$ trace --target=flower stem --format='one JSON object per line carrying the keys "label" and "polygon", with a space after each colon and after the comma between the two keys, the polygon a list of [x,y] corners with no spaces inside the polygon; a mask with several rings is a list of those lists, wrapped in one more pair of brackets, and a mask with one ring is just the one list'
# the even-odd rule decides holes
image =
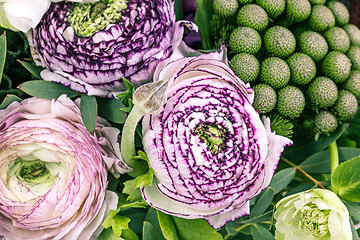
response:
{"label": "flower stem", "polygon": [[144,112],[142,108],[136,105],[134,105],[127,118],[124,125],[121,138],[121,155],[123,159],[126,163],[128,166],[133,167],[135,163],[132,157],[134,157],[136,153],[135,150],[135,135],[136,127],[139,121],[140,121],[144,114]]}
{"label": "flower stem", "polygon": [[296,165],[290,161],[282,157],[281,156],[281,160],[293,167],[298,171],[301,173],[311,181],[321,188],[324,189],[326,189],[322,184],[307,173],[300,167]]}
{"label": "flower stem", "polygon": [[330,159],[331,173],[332,174],[335,169],[339,164],[339,159],[338,150],[336,142],[337,141],[333,141],[328,147],[330,155]]}

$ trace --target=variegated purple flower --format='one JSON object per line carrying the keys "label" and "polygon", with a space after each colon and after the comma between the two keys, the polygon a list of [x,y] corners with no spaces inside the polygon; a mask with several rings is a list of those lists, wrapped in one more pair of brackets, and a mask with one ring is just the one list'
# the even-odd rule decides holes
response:
{"label": "variegated purple flower", "polygon": [[66,240],[83,239],[89,239],[101,229],[101,224],[110,209],[116,209],[118,200],[117,194],[106,190],[108,182],[107,171],[114,167],[120,172],[125,172],[129,170],[125,164],[120,160],[116,136],[119,132],[105,123],[98,123],[93,134],[89,133],[82,123],[79,109],[72,100],[63,95],[57,100],[49,100],[32,98],[10,104],[6,109],[0,111],[0,233],[6,240],[31,239],[37,240],[46,239],[62,239]]}
{"label": "variegated purple flower", "polygon": [[136,86],[150,81],[155,68],[160,61],[169,57],[172,52],[182,41],[183,29],[182,23],[175,21],[174,0],[111,0],[92,3],[71,3],[67,2],[53,3],[38,26],[28,34],[29,41],[32,46],[34,62],[47,69],[40,74],[44,79],[59,82],[77,91],[91,95],[106,96],[110,97],[124,89],[122,78],[126,78]]}
{"label": "variegated purple flower", "polygon": [[146,114],[143,121],[143,145],[155,174],[155,178],[152,185],[142,188],[143,197],[151,206],[169,214],[185,218],[205,218],[215,229],[223,226],[226,222],[248,214],[250,210],[249,200],[258,194],[268,186],[276,168],[284,146],[291,144],[291,140],[274,134],[270,128],[270,122],[268,118],[261,120],[258,113],[252,108],[253,91],[238,78],[221,59],[221,53],[212,53],[198,56],[180,59],[169,63],[153,76],[158,81],[168,80],[168,87],[165,93],[165,103],[159,114]]}

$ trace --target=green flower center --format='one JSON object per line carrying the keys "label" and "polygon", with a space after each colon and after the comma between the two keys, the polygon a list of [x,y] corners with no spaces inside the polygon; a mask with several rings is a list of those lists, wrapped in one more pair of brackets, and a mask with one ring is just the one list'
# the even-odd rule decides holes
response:
{"label": "green flower center", "polygon": [[319,210],[316,205],[306,205],[301,211],[301,217],[302,219],[299,225],[299,227],[309,234],[313,236],[315,238],[319,238],[319,239],[325,236],[328,232],[329,231],[328,226],[328,218],[330,211],[331,210]]}
{"label": "green flower center", "polygon": [[18,178],[20,182],[22,182],[26,184],[38,184],[43,182],[47,180],[52,177],[46,165],[46,163],[40,160],[27,160],[17,159],[14,163],[10,169],[7,174],[8,181],[13,174]]}
{"label": "green flower center", "polygon": [[219,125],[220,126],[215,126],[201,123],[196,127],[195,132],[195,133],[199,135],[202,140],[204,140],[209,150],[212,154],[216,154],[223,150],[224,149],[226,144],[226,140],[228,136],[228,133],[226,129]]}
{"label": "green flower center", "polygon": [[70,14],[68,21],[71,27],[74,29],[75,33],[78,37],[90,37],[99,31],[103,30],[108,24],[114,23],[118,21],[122,16],[121,11],[127,8],[127,0],[101,0],[94,3],[74,3],[72,11]]}

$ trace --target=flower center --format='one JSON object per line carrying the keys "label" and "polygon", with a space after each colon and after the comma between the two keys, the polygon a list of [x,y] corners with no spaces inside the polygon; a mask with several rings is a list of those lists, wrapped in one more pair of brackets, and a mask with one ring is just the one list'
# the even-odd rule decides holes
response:
{"label": "flower center", "polygon": [[19,160],[19,158],[13,166],[17,168],[16,175],[19,179],[23,180],[30,183],[37,183],[41,182],[49,177],[50,173],[46,166],[46,165],[43,161],[37,160],[27,161]]}
{"label": "flower center", "polygon": [[117,22],[122,16],[121,11],[127,8],[127,0],[101,0],[94,3],[74,3],[68,21],[70,25],[74,30],[76,35],[79,37],[90,37],[95,34],[95,33],[104,29],[106,25]]}
{"label": "flower center", "polygon": [[219,126],[215,126],[208,124],[201,123],[195,128],[195,133],[199,135],[201,139],[203,139],[205,142],[208,148],[212,154],[216,154],[223,150],[225,150],[224,149],[226,145],[226,141],[228,134],[227,130],[220,125]]}
{"label": "flower center", "polygon": [[328,218],[330,211],[331,210],[319,210],[316,205],[306,205],[301,211],[301,217],[302,219],[299,224],[299,227],[309,234],[310,234],[315,238],[321,238],[325,236],[328,232]]}

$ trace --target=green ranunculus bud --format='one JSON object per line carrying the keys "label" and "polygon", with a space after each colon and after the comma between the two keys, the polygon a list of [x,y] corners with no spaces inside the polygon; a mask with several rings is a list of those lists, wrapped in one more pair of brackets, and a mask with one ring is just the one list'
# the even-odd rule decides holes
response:
{"label": "green ranunculus bud", "polygon": [[275,227],[275,237],[277,240],[290,239],[295,240],[312,239],[331,240],[329,239],[344,240],[352,240],[352,233],[350,225],[348,210],[336,194],[329,190],[319,189],[313,189],[308,191],[297,193],[284,198],[275,205],[274,218],[276,220]]}

